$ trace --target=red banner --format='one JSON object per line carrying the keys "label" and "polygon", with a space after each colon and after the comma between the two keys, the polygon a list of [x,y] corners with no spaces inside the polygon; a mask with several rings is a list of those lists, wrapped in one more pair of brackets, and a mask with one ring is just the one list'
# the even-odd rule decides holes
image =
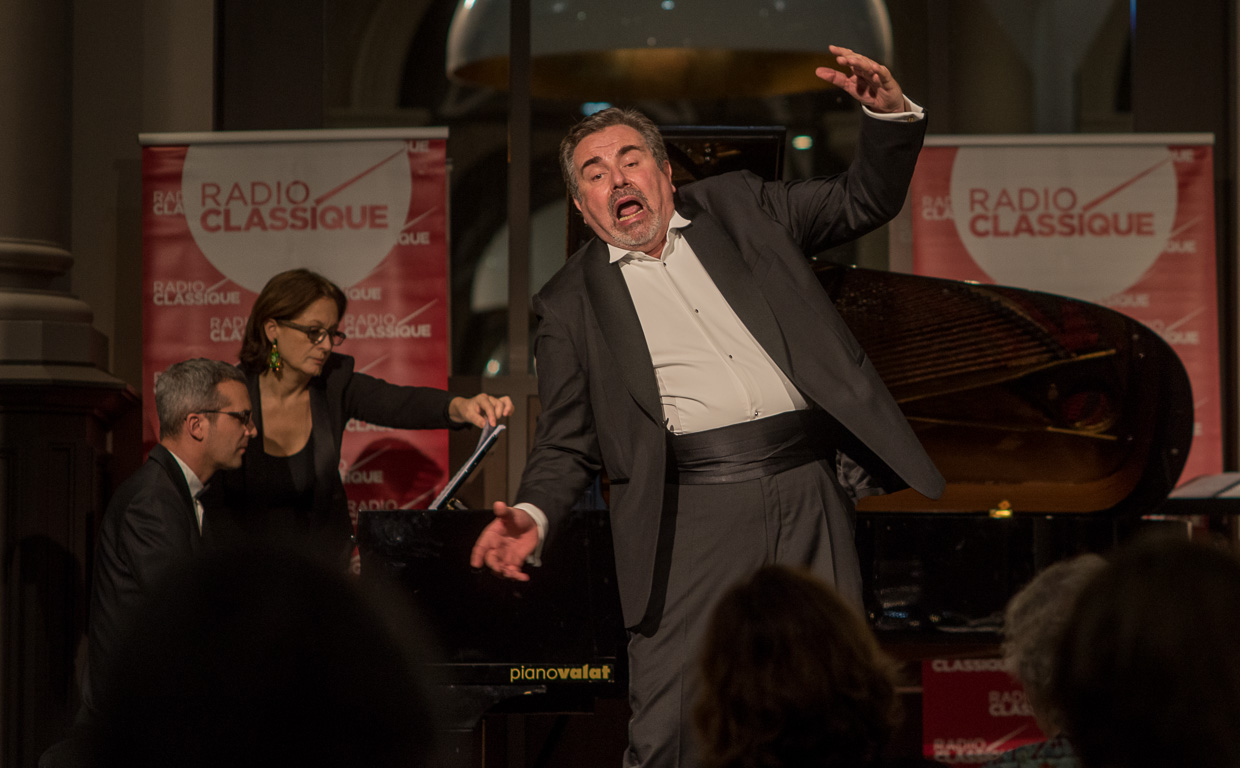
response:
{"label": "red banner", "polygon": [[[448,315],[446,129],[387,131],[315,131],[275,134],[261,132],[143,136],[143,381],[144,441],[149,448],[158,439],[153,389],[158,374],[176,361],[201,356],[236,363],[248,312],[258,292],[273,274],[300,266],[320,272],[344,289],[350,302],[339,327],[349,338],[338,351],[356,358],[356,370],[398,384],[446,387],[448,371]],[[448,478],[446,432],[393,430],[351,421],[343,441],[341,467],[355,521],[357,508],[425,507]]]}
{"label": "red banner", "polygon": [[1000,659],[936,659],[922,661],[923,753],[925,757],[949,764],[979,764],[987,762],[1003,752],[1028,744],[1045,740],[1020,685],[1004,670]]}
{"label": "red banner", "polygon": [[1190,376],[1195,404],[1194,440],[1181,480],[1222,471],[1222,417],[1216,277],[1212,138],[1198,135],[1174,136],[932,137],[922,151],[911,187],[914,272],[925,275],[1014,286],[1077,298],[1111,307],[1149,326],[1175,349]]}

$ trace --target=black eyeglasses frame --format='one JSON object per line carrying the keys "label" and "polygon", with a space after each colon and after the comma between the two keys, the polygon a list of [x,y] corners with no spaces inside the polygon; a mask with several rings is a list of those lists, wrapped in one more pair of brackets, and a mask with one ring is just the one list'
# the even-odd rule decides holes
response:
{"label": "black eyeglasses frame", "polygon": [[253,411],[249,409],[241,411],[215,410],[207,410],[195,411],[198,413],[227,414],[240,422],[242,426],[247,426],[252,423]]}
{"label": "black eyeglasses frame", "polygon": [[337,330],[332,330],[328,328],[310,327],[283,320],[276,320],[278,324],[300,332],[306,335],[312,345],[316,345],[320,343],[326,338],[330,337],[332,348],[340,345],[347,339],[347,335]]}

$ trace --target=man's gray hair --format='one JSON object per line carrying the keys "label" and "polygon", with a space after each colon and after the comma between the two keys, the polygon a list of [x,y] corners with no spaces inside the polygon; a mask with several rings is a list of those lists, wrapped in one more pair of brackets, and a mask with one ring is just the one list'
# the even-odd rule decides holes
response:
{"label": "man's gray hair", "polygon": [[226,381],[236,381],[245,384],[244,374],[235,366],[219,361],[202,358],[197,358],[180,362],[171,366],[160,375],[155,384],[155,400],[161,439],[178,435],[187,416],[192,413],[219,409],[224,401],[218,390],[218,385]]}
{"label": "man's gray hair", "polygon": [[634,129],[641,135],[647,147],[661,170],[668,162],[668,154],[661,134],[658,128],[648,117],[636,110],[624,108],[610,107],[588,116],[577,123],[561,142],[559,153],[561,170],[571,197],[580,202],[579,182],[573,160],[573,155],[580,142],[590,135],[616,125],[623,125]]}
{"label": "man's gray hair", "polygon": [[1062,729],[1062,716],[1052,705],[1049,693],[1056,655],[1074,606],[1082,590],[1108,563],[1104,558],[1096,554],[1086,554],[1055,563],[1043,570],[1009,600],[1004,615],[1003,663],[1007,671],[1021,682],[1029,702],[1045,724]]}

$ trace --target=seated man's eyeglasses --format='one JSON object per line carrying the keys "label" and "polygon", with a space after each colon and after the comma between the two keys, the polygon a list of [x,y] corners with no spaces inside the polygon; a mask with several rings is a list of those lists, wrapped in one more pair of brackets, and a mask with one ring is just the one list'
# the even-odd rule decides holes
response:
{"label": "seated man's eyeglasses", "polygon": [[198,413],[206,413],[225,414],[239,421],[244,426],[249,425],[252,417],[252,411],[247,409],[243,411],[209,410],[198,411]]}
{"label": "seated man's eyeglasses", "polygon": [[312,344],[318,344],[326,338],[330,337],[332,347],[338,346],[347,339],[347,335],[337,330],[333,330],[319,327],[310,327],[282,320],[277,320],[278,324],[301,332],[305,334]]}

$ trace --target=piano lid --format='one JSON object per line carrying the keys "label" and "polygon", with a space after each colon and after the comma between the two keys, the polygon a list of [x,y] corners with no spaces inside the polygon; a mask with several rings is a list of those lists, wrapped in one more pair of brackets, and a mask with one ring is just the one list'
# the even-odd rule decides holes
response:
{"label": "piano lid", "polygon": [[1026,290],[823,264],[814,265],[820,280],[875,366],[948,483],[942,499],[933,502],[912,491],[862,500],[859,510],[985,512],[1007,502],[1015,512],[1149,512],[1173,489],[1186,460],[1193,431],[1193,406],[1189,379],[1176,353],[1155,332],[1118,312],[1087,302]]}

